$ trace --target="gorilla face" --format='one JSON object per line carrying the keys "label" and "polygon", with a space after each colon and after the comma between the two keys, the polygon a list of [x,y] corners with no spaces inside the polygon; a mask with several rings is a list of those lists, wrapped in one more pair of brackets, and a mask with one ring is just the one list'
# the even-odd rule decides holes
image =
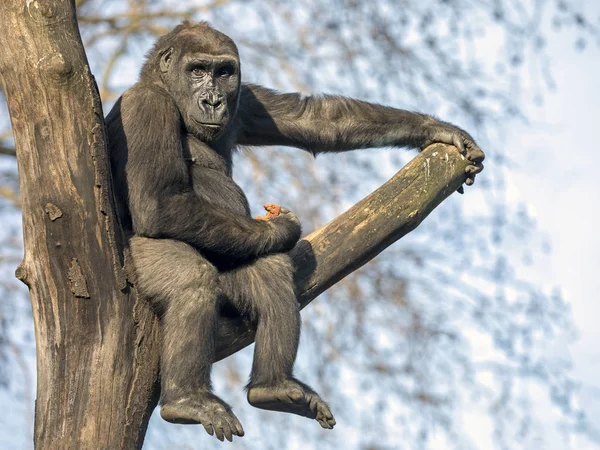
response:
{"label": "gorilla face", "polygon": [[206,143],[210,143],[222,135],[237,113],[241,80],[239,59],[236,48],[226,45],[214,47],[214,38],[205,33],[185,36],[185,45],[180,48],[172,47],[165,50],[160,58],[160,71],[167,90],[173,97],[181,114],[186,131]]}

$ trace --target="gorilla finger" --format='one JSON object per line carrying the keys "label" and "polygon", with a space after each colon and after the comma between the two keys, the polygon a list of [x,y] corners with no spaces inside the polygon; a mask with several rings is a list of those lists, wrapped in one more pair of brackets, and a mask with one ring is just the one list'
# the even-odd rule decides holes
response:
{"label": "gorilla finger", "polygon": [[321,401],[317,406],[318,411],[321,415],[326,416],[327,413],[329,413],[329,409],[325,403]]}
{"label": "gorilla finger", "polygon": [[237,418],[235,416],[233,420],[233,425],[235,432],[236,435],[241,437],[244,436],[245,433],[241,424]]}
{"label": "gorilla finger", "polygon": [[329,408],[326,408],[324,412],[324,414],[325,418],[329,421],[334,419],[334,417]]}
{"label": "gorilla finger", "polygon": [[461,185],[457,190],[458,193],[460,194],[464,194],[464,187]]}
{"label": "gorilla finger", "polygon": [[475,174],[480,173],[483,169],[484,168],[482,164],[478,164],[480,165],[470,165],[466,167],[465,172],[465,173],[470,174]]}
{"label": "gorilla finger", "polygon": [[326,420],[322,419],[317,422],[320,424],[322,428],[327,429],[332,429],[332,427]]}
{"label": "gorilla finger", "polygon": [[424,142],[420,147],[421,150],[423,150],[428,147],[428,146],[432,144],[432,141],[430,140],[428,140]]}
{"label": "gorilla finger", "polygon": [[203,426],[208,434],[212,436],[214,434],[213,427],[211,423],[202,423]]}
{"label": "gorilla finger", "polygon": [[464,143],[461,137],[460,136],[456,136],[453,138],[452,145],[454,145],[462,155],[465,155],[466,153],[465,146],[464,148]]}
{"label": "gorilla finger", "polygon": [[485,157],[485,153],[478,147],[474,144],[473,143],[473,148],[469,150],[468,155],[467,153],[467,158],[471,161],[480,163],[480,162],[484,161]]}
{"label": "gorilla finger", "polygon": [[220,441],[224,441],[224,438],[223,427],[219,425],[215,425],[214,427],[216,436]]}
{"label": "gorilla finger", "polygon": [[470,186],[474,184],[475,179],[475,175],[471,175],[473,176],[467,178],[465,182],[466,185]]}
{"label": "gorilla finger", "polygon": [[232,442],[233,439],[232,432],[231,428],[229,424],[228,424],[224,426],[223,431],[226,439],[230,442]]}
{"label": "gorilla finger", "polygon": [[333,416],[330,410],[326,404],[322,403],[319,406],[318,420],[321,422],[327,423],[329,426],[329,420],[333,420]]}

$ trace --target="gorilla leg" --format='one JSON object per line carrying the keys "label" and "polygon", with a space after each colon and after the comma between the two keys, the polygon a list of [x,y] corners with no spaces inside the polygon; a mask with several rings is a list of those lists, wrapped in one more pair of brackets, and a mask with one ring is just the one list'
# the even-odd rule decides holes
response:
{"label": "gorilla leg", "polygon": [[232,434],[243,435],[243,429],[228,405],[211,393],[210,372],[214,358],[218,308],[221,297],[216,269],[189,245],[179,241],[135,237],[131,239],[130,246],[135,266],[137,278],[136,282],[139,292],[152,303],[161,316],[161,404],[161,415],[165,420],[176,423],[202,423],[209,434],[215,433],[221,441],[225,437],[231,441]]}
{"label": "gorilla leg", "polygon": [[294,290],[292,266],[287,255],[278,254],[261,258],[241,267],[220,273],[220,285],[225,295],[243,315],[249,315],[253,322],[258,322],[255,352],[250,385],[273,385],[291,377],[299,341],[300,327],[299,307]]}
{"label": "gorilla leg", "polygon": [[219,282],[225,296],[244,314],[248,314],[257,324],[256,340],[253,365],[248,390],[248,400],[253,406],[264,409],[292,413],[315,419],[325,428],[333,428],[335,421],[327,405],[311,388],[292,377],[293,367],[298,348],[300,332],[300,314],[293,279],[293,266],[288,254],[274,254],[256,260],[247,265],[219,274]]}

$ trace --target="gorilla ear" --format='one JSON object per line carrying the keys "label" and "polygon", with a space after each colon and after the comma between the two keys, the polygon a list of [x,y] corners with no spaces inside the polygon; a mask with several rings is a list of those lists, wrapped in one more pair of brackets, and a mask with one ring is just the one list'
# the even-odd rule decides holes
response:
{"label": "gorilla ear", "polygon": [[172,47],[168,49],[161,55],[160,60],[160,71],[164,73],[169,71],[171,67],[172,63],[172,61],[173,47]]}

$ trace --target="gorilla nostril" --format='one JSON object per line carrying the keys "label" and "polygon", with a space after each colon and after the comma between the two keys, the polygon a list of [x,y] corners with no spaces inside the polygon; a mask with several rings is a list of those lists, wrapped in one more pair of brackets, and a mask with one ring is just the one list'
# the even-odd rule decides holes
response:
{"label": "gorilla nostril", "polygon": [[222,96],[215,94],[207,93],[207,95],[202,99],[202,103],[206,105],[210,106],[216,109],[217,108],[222,105],[223,101]]}

